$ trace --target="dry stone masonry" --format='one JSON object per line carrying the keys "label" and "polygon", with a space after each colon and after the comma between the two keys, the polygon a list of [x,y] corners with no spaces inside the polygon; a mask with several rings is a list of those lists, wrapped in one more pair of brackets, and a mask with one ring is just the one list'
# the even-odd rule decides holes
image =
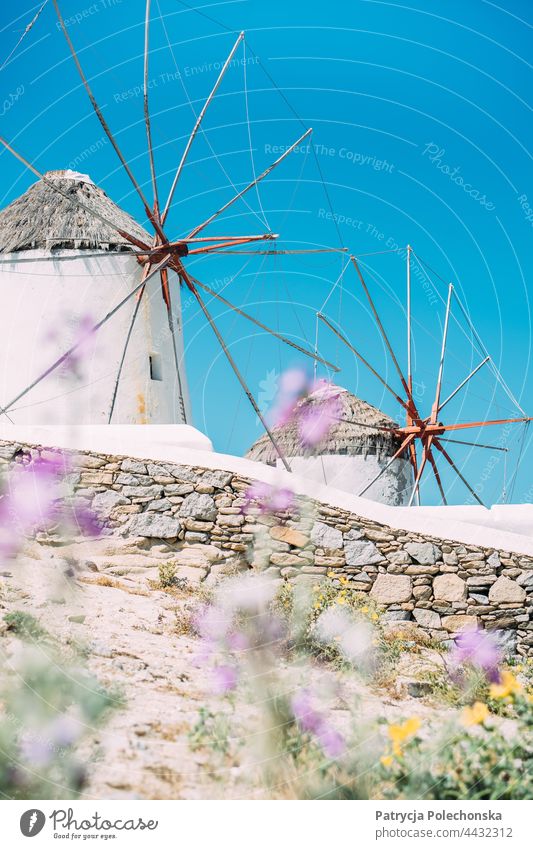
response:
{"label": "dry stone masonry", "polygon": [[[437,640],[444,642],[469,625],[497,631],[513,654],[533,656],[533,560],[517,553],[482,548],[387,527],[338,508],[299,497],[293,511],[276,515],[244,515],[245,493],[251,481],[230,472],[89,453],[72,455],[72,472],[68,474],[77,498],[83,499],[103,520],[105,532],[137,540],[149,554],[150,547],[167,546],[169,559],[186,556],[188,565],[207,571],[214,561],[243,569],[264,570],[276,580],[316,581],[331,572],[346,576],[354,588],[370,595],[384,609],[383,618],[388,621],[410,621]],[[0,462],[6,468],[23,454],[47,456],[47,449],[0,442]]]}

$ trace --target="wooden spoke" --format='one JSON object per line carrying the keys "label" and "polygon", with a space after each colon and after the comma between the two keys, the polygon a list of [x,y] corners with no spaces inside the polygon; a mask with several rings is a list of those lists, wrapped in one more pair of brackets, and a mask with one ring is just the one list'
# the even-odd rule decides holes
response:
{"label": "wooden spoke", "polygon": [[233,204],[260,182],[267,176],[288,156],[312,133],[312,129],[309,129],[295,142],[273,163],[241,191],[237,193],[234,197],[221,207],[212,215],[201,224],[194,228],[190,233],[188,238],[192,238],[200,232]]}
{"label": "wooden spoke", "polygon": [[165,298],[167,305],[167,312],[169,331],[171,335],[173,349],[173,353],[178,389],[179,404],[181,417],[184,424],[188,424],[187,408],[185,404],[183,389],[182,370],[182,366],[179,359],[175,325],[172,310],[171,290],[168,284],[168,269],[164,268],[161,272],[163,290],[167,290]]}
{"label": "wooden spoke", "polygon": [[[121,357],[114,382],[110,405],[108,416],[107,423],[111,424],[115,408],[118,391],[129,344],[138,315],[144,290],[143,287],[138,293],[123,347]],[[143,270],[143,274],[149,270],[149,266],[145,266]],[[144,275],[144,280],[146,279],[146,275]]]}
{"label": "wooden spoke", "polygon": [[493,420],[463,423],[442,426],[445,432],[489,426],[513,423],[523,423],[533,421],[533,417],[521,417],[519,418],[512,418]]}
{"label": "wooden spoke", "polygon": [[421,460],[420,464],[408,504],[409,508],[412,504],[415,494],[419,489],[420,482],[429,454],[431,450],[431,443],[432,437],[430,436],[427,442],[423,444],[423,448]]}
{"label": "wooden spoke", "polygon": [[248,244],[259,241],[270,240],[277,238],[277,235],[269,234],[264,234],[266,235],[251,237],[235,238],[228,241],[205,246],[189,250],[189,255],[205,254],[218,252],[225,247],[233,247],[242,244]]}
{"label": "wooden spoke", "polygon": [[131,182],[143,204],[146,214],[163,243],[168,242],[159,223],[159,222],[140,187],[120,149],[109,127],[97,102],[83,70],[59,7],[58,0],[53,0],[54,5],[61,28],[70,50],[80,77],[89,97],[90,101],[104,131],[112,145]]}
{"label": "wooden spoke", "polygon": [[54,181],[50,180],[44,175],[21,154],[4,138],[0,136],[0,143],[17,159],[23,164],[36,176],[44,182],[47,186],[70,202],[72,205],[77,206],[96,218],[116,232],[124,239],[142,250],[148,248],[148,245],[127,232],[119,228],[111,221],[78,199],[73,197],[58,187]]}
{"label": "wooden spoke", "polygon": [[428,459],[432,467],[433,471],[441,496],[443,504],[447,506],[447,501],[435,459],[431,450],[428,455]]}
{"label": "wooden spoke", "polygon": [[451,458],[437,438],[434,441],[435,446],[443,455],[449,464],[466,487],[470,492],[475,499],[481,506],[485,507],[486,506],[464,477]]}
{"label": "wooden spoke", "polygon": [[191,278],[197,286],[199,286],[213,297],[223,303],[235,312],[286,344],[297,350],[301,353],[313,359],[318,361],[335,372],[339,372],[339,368],[328,361],[316,355],[314,351],[308,350],[276,331],[261,322],[235,305],[206,285],[195,278]]}
{"label": "wooden spoke", "polygon": [[67,360],[84,342],[86,337],[95,333],[112,317],[138,292],[143,288],[148,280],[159,272],[171,262],[172,257],[167,256],[151,270],[147,274],[145,278],[136,286],[111,310],[98,322],[91,327],[84,338],[79,340],[72,346],[53,363],[29,385],[5,405],[0,410],[0,414],[5,413],[11,409],[14,405]]}
{"label": "wooden spoke", "polygon": [[325,324],[355,355],[371,372],[393,396],[399,404],[407,410],[408,410],[408,405],[389,385],[371,365],[355,348],[341,332],[337,330],[325,316],[321,313],[317,313],[317,318]]}
{"label": "wooden spoke", "polygon": [[377,480],[383,475],[396,459],[397,460],[414,439],[414,435],[409,435],[402,443],[399,448],[384,467],[380,471],[358,494],[359,497],[364,495]]}
{"label": "wooden spoke", "polygon": [[369,291],[355,256],[351,256],[351,260],[355,268],[366,295],[368,301],[380,332],[387,348],[391,356],[401,382],[414,412],[414,418],[418,418],[418,414],[415,407],[409,388],[384,328]]}
{"label": "wooden spoke", "polygon": [[244,32],[241,32],[222,68],[213,88],[202,109],[198,116],[191,134],[189,138],[174,178],[161,219],[163,226],[166,221],[178,182],[194,139],[200,127],[206,112],[216,93],[234,55],[237,49],[244,37]]}
{"label": "wooden spoke", "polygon": [[196,298],[222,349],[230,365],[255,412],[262,424],[279,458],[287,471],[291,471],[290,467],[285,457],[265,419],[235,361],[214,321],[197,289],[189,275],[182,268],[181,273],[188,287]]}
{"label": "wooden spoke", "polygon": [[148,84],[149,60],[149,42],[150,14],[151,0],[146,0],[145,27],[144,56],[143,105],[144,103],[144,113],[148,150],[153,191],[154,209],[154,214],[159,222],[159,204],[155,166],[153,148],[149,107]]}
{"label": "wooden spoke", "polygon": [[312,249],[292,250],[288,249],[274,250],[243,251],[229,250],[219,250],[218,253],[224,255],[255,255],[259,256],[274,255],[297,255],[323,253],[337,253],[346,251],[348,249],[342,248],[344,249]]}
{"label": "wooden spoke", "polygon": [[[413,441],[409,446],[409,453],[411,464],[413,471],[413,475],[415,481],[418,474],[418,461],[415,442]],[[417,503],[420,507],[420,491],[419,487],[416,488],[417,498]]]}

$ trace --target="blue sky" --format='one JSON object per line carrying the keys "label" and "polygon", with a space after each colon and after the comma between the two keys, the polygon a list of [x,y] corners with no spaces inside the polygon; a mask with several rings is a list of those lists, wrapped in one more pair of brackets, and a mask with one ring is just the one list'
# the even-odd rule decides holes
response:
{"label": "blue sky", "polygon": [[[531,413],[531,239],[533,223],[531,137],[531,6],[526,0],[447,0],[329,2],[325,4],[245,1],[196,3],[194,12],[176,0],[152,0],[150,99],[160,190],[165,197],[194,119],[189,100],[199,109],[239,31],[246,30],[248,47],[240,50],[205,120],[205,135],[196,140],[169,218],[168,235],[182,236],[221,205],[265,167],[307,127],[313,127],[313,150],[295,152],[262,185],[211,227],[212,234],[279,232],[285,247],[345,246],[357,255],[403,369],[406,363],[404,246],[409,242],[426,266],[413,261],[413,311],[415,388],[423,410],[430,413],[437,371],[448,280],[452,281],[480,336],[514,396]],[[0,75],[2,131],[41,171],[69,166],[85,172],[143,223],[145,215],[83,92],[51,3]],[[140,89],[143,70],[144,0],[65,0],[60,5],[81,60],[104,112],[144,190],[151,193]],[[339,254],[268,258],[224,257],[199,260],[192,267],[197,277],[272,326],[303,344],[314,345],[317,312],[346,262]],[[198,309],[187,300],[184,315],[188,370],[196,426],[208,433],[218,450],[242,454],[262,431]],[[295,353],[213,301],[210,307],[256,398],[268,409],[280,371],[300,361]],[[398,382],[353,269],[347,269],[324,309],[396,389]],[[521,415],[486,365],[447,409],[443,420],[460,422]],[[398,418],[398,404],[326,328],[319,329],[320,353],[340,366],[336,381]],[[504,470],[503,453],[455,445],[453,455],[464,474],[489,504],[501,498]],[[450,328],[443,392],[447,396],[482,357],[456,304]],[[507,480],[512,478],[523,433],[522,426],[475,429],[458,437],[508,447]],[[38,6],[22,0],[14,11],[3,5],[0,16],[2,63]],[[5,152],[1,156],[1,206],[20,194],[34,179]],[[514,482],[513,501],[532,500],[531,447],[526,447]],[[451,502],[461,502],[469,496],[453,473],[441,468]],[[438,501],[430,478],[422,491],[427,503]],[[428,265],[437,273],[430,286],[424,272]]]}

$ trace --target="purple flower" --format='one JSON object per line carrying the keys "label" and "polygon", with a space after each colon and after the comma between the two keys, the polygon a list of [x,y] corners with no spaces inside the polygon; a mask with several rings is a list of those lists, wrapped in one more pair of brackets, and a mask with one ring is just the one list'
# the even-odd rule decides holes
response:
{"label": "purple flower", "polygon": [[215,667],[213,670],[213,691],[215,695],[224,695],[232,691],[236,688],[238,680],[238,672],[235,667],[228,665],[221,665]]}
{"label": "purple flower", "polygon": [[63,364],[64,369],[77,379],[80,379],[83,375],[83,366],[92,356],[94,352],[96,340],[96,335],[94,329],[95,320],[89,315],[84,315],[78,319],[74,332],[72,344],[76,346],[74,350],[68,355]]}
{"label": "purple flower", "polygon": [[313,706],[311,695],[308,690],[303,689],[291,701],[291,706],[294,717],[301,730],[315,736],[317,741],[327,757],[334,759],[341,757],[346,748],[343,736],[327,722],[326,718]]}
{"label": "purple flower", "polygon": [[228,637],[227,641],[229,649],[234,652],[242,652],[247,650],[250,646],[250,642],[247,636],[243,633],[239,631],[236,631],[231,633]]}
{"label": "purple flower", "polygon": [[308,449],[317,445],[323,441],[340,418],[341,414],[341,405],[338,395],[331,395],[318,403],[309,405],[302,410],[299,416],[299,433],[301,442],[303,447]]}
{"label": "purple flower", "polygon": [[50,764],[54,756],[54,751],[51,742],[29,734],[24,736],[20,742],[20,751],[23,759],[29,763],[35,768],[45,768]]}
{"label": "purple flower", "polygon": [[7,490],[0,501],[0,553],[6,556],[13,556],[20,546],[22,537],[39,528],[56,522],[59,517],[59,504],[62,496],[61,487],[62,476],[67,468],[66,460],[59,452],[47,458],[39,458],[25,465],[16,465],[9,477]]}
{"label": "purple flower", "polygon": [[291,701],[291,706],[293,714],[302,731],[309,732],[318,735],[322,728],[323,722],[321,714],[313,707],[311,697],[308,690],[301,690]]}
{"label": "purple flower", "polygon": [[251,485],[247,490],[245,494],[245,504],[243,507],[243,513],[251,512],[254,508],[262,514],[266,514],[278,512],[284,512],[291,509],[294,505],[295,501],[294,493],[287,488],[278,488],[263,482],[258,481]]}
{"label": "purple flower", "polygon": [[280,379],[278,392],[274,406],[269,415],[270,424],[274,427],[279,427],[285,425],[292,417],[298,402],[309,390],[311,383],[308,373],[303,368],[294,368],[283,373]]}
{"label": "purple flower", "polygon": [[80,502],[75,502],[72,506],[72,513],[71,518],[77,529],[85,536],[89,536],[93,537],[98,536],[102,533],[102,523],[98,519],[95,513],[84,504]]}
{"label": "purple flower", "polygon": [[346,749],[345,741],[342,735],[336,730],[330,726],[324,725],[319,732],[317,736],[324,753],[331,759],[337,759],[343,755]]}
{"label": "purple flower", "polygon": [[503,658],[501,649],[496,639],[487,632],[474,629],[470,629],[459,634],[456,640],[456,644],[452,652],[451,659],[452,664],[457,667],[467,663],[482,670],[486,675],[489,681],[496,683],[500,681],[499,665]]}

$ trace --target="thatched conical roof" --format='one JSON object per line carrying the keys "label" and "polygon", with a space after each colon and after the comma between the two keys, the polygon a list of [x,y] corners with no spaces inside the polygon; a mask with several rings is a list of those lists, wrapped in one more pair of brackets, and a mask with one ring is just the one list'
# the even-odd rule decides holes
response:
{"label": "thatched conical roof", "polygon": [[[37,249],[51,250],[68,249],[101,249],[111,251],[131,250],[132,246],[113,229],[77,205],[68,200],[40,179],[22,195],[0,212],[0,253],[9,253]],[[74,198],[78,198],[87,206],[95,210],[119,228],[144,241],[151,241],[149,234],[127,213],[118,206],[85,175],[70,171],[50,171],[45,176],[47,180],[55,182],[61,190]]]}
{"label": "thatched conical roof", "polygon": [[[392,456],[400,446],[400,440],[392,433],[378,429],[376,425],[386,428],[398,426],[391,418],[373,406],[357,397],[345,389],[328,384],[327,393],[319,389],[300,400],[295,408],[295,413],[286,424],[272,428],[272,432],[283,454],[288,458],[307,455],[356,455],[377,454],[381,456]],[[301,415],[328,402],[332,395],[338,397],[338,413],[325,438],[310,450],[303,447],[298,423]],[[252,446],[246,456],[251,459],[275,466],[278,456],[268,436],[264,434]]]}

